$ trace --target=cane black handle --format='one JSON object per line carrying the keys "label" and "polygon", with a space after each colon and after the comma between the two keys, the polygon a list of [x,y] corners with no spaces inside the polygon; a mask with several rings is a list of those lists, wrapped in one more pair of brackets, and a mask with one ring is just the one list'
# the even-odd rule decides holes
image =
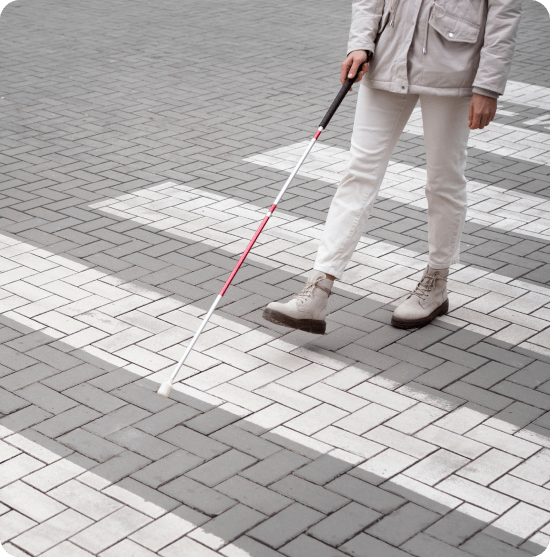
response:
{"label": "cane black handle", "polygon": [[351,88],[355,80],[356,75],[352,78],[347,78],[333,102],[324,117],[320,124],[320,128],[326,129],[330,121],[340,105],[342,101]]}
{"label": "cane black handle", "polygon": [[[357,72],[352,78],[347,78],[329,109],[320,124],[320,128],[326,129],[330,121],[343,100],[344,98],[351,88],[357,76]],[[367,53],[367,63],[372,58],[372,54],[369,50]],[[362,64],[360,68],[363,66]]]}

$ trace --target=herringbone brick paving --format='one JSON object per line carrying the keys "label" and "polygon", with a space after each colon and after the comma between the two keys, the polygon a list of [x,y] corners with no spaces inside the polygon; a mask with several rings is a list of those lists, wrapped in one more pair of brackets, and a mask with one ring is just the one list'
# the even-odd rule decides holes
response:
{"label": "herringbone brick paving", "polygon": [[550,541],[550,175],[548,14],[540,4],[527,0],[511,79],[495,122],[471,136],[468,168],[470,208],[461,261],[450,277],[452,312],[419,331],[397,331],[388,325],[394,304],[414,285],[426,261],[425,155],[419,111],[415,111],[394,153],[380,197],[354,257],[331,299],[328,334],[320,337],[272,326],[259,317],[265,303],[295,294],[312,264],[328,206],[347,156],[354,104],[351,93],[281,204],[190,357],[170,400],[153,393],[179,356],[296,159],[338,89],[338,67],[345,49],[349,19],[348,2],[185,2],[19,0],[8,5],[0,20],[2,49],[0,211],[0,543],[13,555],[77,556],[307,557],[539,555]]}

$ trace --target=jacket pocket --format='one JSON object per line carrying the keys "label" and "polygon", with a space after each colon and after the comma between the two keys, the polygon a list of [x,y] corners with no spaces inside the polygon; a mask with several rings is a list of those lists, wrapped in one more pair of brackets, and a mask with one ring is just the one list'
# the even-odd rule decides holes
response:
{"label": "jacket pocket", "polygon": [[447,12],[435,3],[435,5],[430,18],[429,23],[436,31],[449,41],[458,42],[475,43],[478,39],[481,26],[472,22],[460,18]]}

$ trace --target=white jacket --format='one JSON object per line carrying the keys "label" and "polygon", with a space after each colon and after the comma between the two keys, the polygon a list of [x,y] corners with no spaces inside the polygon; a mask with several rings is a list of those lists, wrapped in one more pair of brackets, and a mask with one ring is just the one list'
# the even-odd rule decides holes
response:
{"label": "white jacket", "polygon": [[374,53],[369,70],[363,79],[365,85],[394,92],[403,93],[466,96],[477,93],[495,97],[503,93],[511,66],[522,9],[522,0],[353,0],[352,21],[348,46],[348,53],[355,50],[366,50]]}

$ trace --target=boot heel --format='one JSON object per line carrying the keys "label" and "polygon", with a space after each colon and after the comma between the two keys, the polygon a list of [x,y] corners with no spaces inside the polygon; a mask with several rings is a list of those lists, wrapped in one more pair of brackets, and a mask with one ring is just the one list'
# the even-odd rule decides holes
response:
{"label": "boot heel", "polygon": [[326,322],[320,321],[318,321],[310,320],[307,327],[302,328],[302,330],[309,332],[313,334],[317,334],[324,335],[326,330]]}
{"label": "boot heel", "polygon": [[449,303],[448,298],[440,308],[438,315],[443,315],[448,313],[449,307]]}

